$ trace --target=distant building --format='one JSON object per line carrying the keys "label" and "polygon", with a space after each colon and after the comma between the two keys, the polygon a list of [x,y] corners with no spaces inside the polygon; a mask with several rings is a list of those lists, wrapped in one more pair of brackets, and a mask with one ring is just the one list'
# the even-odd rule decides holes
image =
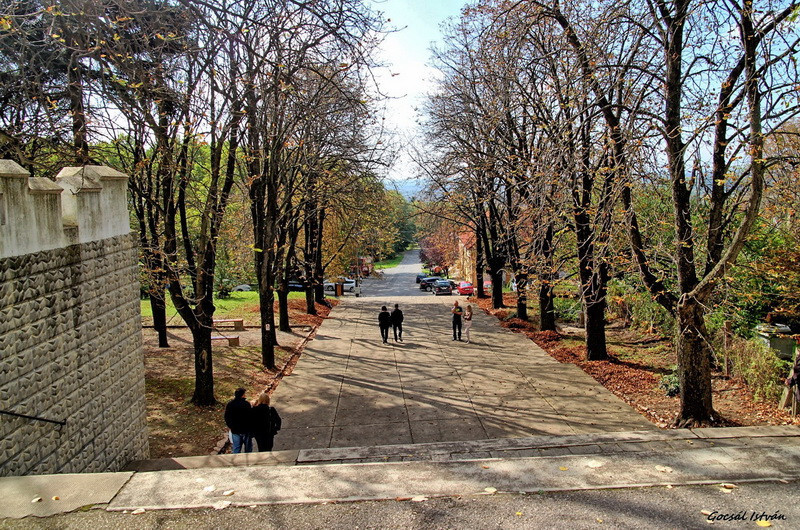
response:
{"label": "distant building", "polygon": [[458,254],[457,261],[453,268],[453,275],[475,284],[477,281],[476,269],[477,263],[477,254],[475,242],[475,232],[463,232],[458,235]]}

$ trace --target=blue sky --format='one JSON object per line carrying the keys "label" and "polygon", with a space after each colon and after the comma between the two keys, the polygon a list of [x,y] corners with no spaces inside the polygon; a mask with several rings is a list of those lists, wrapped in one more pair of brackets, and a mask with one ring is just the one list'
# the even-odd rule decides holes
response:
{"label": "blue sky", "polygon": [[[429,67],[431,44],[440,41],[441,35],[440,26],[447,18],[459,16],[462,7],[467,4],[467,0],[373,0],[372,5],[375,9],[384,13],[391,26],[399,30],[387,36],[382,46],[380,58],[391,65],[377,75],[381,90],[393,98],[387,104],[386,122],[388,126],[398,130],[402,148],[415,135],[416,110],[431,87],[431,82],[435,77],[435,71]],[[390,179],[397,181],[413,176],[412,164],[408,157],[401,156],[389,174]]]}

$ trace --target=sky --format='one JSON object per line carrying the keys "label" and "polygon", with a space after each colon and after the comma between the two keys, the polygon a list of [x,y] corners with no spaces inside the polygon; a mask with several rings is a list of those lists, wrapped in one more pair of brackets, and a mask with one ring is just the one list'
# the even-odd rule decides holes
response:
{"label": "sky", "polygon": [[418,110],[426,94],[433,87],[432,82],[436,77],[436,71],[429,66],[431,57],[430,49],[433,43],[441,43],[441,23],[451,17],[457,18],[467,0],[373,0],[372,5],[375,10],[383,12],[390,26],[398,30],[387,36],[382,44],[379,57],[390,66],[376,73],[381,92],[393,98],[386,102],[387,110],[385,118],[387,126],[397,130],[401,151],[400,155],[388,173],[388,177],[404,195],[411,196],[418,188],[418,183],[406,181],[415,175],[412,160],[402,150],[415,135]]}

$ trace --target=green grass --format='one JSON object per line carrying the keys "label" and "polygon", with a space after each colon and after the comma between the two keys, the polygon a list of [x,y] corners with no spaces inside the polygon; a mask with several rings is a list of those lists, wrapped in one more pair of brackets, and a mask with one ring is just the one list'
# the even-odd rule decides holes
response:
{"label": "green grass", "polygon": [[[250,291],[248,292],[235,292],[231,293],[229,298],[222,299],[218,298],[213,301],[216,308],[214,315],[215,318],[240,318],[253,317],[255,308],[259,306],[258,291]],[[152,318],[152,310],[149,300],[141,300],[141,307],[142,317],[147,318]],[[179,318],[170,298],[167,296],[166,311],[168,320],[175,318]],[[302,292],[289,292],[289,299],[304,299],[306,294]]]}
{"label": "green grass", "polygon": [[400,264],[403,258],[403,254],[399,254],[394,257],[374,263],[374,268],[379,270],[394,267]]}

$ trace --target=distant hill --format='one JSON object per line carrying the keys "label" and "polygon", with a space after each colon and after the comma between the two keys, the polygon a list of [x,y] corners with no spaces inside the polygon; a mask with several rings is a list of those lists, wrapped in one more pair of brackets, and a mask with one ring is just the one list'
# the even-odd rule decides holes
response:
{"label": "distant hill", "polygon": [[386,188],[391,189],[395,189],[407,199],[410,200],[418,196],[422,189],[422,186],[419,180],[413,179],[387,179],[385,182]]}

